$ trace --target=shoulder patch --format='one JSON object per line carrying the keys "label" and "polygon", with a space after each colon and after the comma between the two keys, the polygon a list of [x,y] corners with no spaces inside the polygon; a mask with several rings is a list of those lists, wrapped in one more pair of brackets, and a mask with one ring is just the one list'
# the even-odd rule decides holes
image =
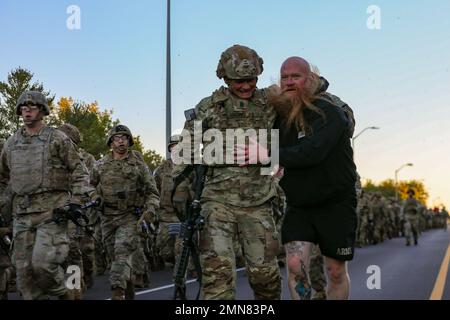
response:
{"label": "shoulder patch", "polygon": [[184,112],[185,117],[187,121],[195,120],[196,119],[196,115],[195,110],[194,108],[186,110]]}

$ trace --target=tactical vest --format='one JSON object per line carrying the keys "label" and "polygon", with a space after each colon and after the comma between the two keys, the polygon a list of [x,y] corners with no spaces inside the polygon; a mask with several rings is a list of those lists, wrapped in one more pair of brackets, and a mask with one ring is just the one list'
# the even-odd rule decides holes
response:
{"label": "tactical vest", "polygon": [[[256,90],[254,96],[251,100],[246,100],[240,99],[222,89],[217,91],[212,95],[211,100],[212,104],[208,111],[207,124],[207,128],[220,130],[223,138],[223,164],[225,165],[227,154],[227,150],[230,154],[234,154],[234,145],[239,142],[234,138],[234,143],[227,144],[227,129],[242,129],[244,134],[249,129],[254,129],[259,140],[259,134],[258,129],[267,129],[273,127],[268,125],[270,120],[268,115],[267,106],[267,99],[263,90]],[[215,142],[210,142],[204,141],[204,151],[208,145]],[[267,147],[270,148],[270,133],[268,130],[268,142]],[[228,164],[227,162],[226,166],[238,166],[238,164]],[[246,145],[249,139],[246,138]]]}
{"label": "tactical vest", "polygon": [[174,212],[171,200],[171,195],[174,183],[173,182],[172,169],[172,165],[169,159],[159,168],[161,171],[161,181],[160,200],[160,207],[166,212]]}
{"label": "tactical vest", "polygon": [[45,126],[39,135],[31,137],[22,135],[20,131],[15,135],[13,142],[10,145],[9,159],[11,180],[10,182],[12,190],[18,195],[29,195],[36,194],[48,191],[69,191],[70,187],[69,183],[70,179],[70,175],[66,166],[63,161],[58,155],[58,151],[55,147],[51,148],[52,137],[55,129],[50,127]]}
{"label": "tactical vest", "polygon": [[406,199],[405,202],[404,207],[403,209],[405,214],[412,215],[417,215],[419,212],[419,207],[418,202],[414,199]]}
{"label": "tactical vest", "polygon": [[129,157],[121,160],[115,160],[110,157],[99,165],[99,171],[100,181],[99,185],[101,194],[103,198],[105,206],[115,208],[122,211],[132,208],[142,208],[145,203],[145,195],[146,191],[142,180],[142,171],[145,164],[132,152],[130,152]]}

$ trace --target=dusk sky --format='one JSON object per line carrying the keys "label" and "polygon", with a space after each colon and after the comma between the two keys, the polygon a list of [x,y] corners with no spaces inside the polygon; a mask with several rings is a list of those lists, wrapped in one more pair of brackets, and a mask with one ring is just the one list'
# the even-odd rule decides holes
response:
{"label": "dusk sky", "polygon": [[[329,91],[339,96],[354,109],[357,125],[355,134],[369,126],[378,126],[380,130],[368,130],[355,140],[355,157],[360,175],[375,182],[394,177],[395,170],[409,161],[415,165],[400,170],[398,178],[423,180],[430,194],[429,205],[444,203],[450,207],[450,18],[450,0],[417,1],[347,0],[336,1],[326,0],[308,1],[288,0],[268,1],[256,0],[240,1],[172,0],[172,129],[182,128],[184,119],[183,110],[193,107],[223,83],[214,74],[221,52],[233,44],[242,44],[255,49],[264,60],[264,71],[258,82],[259,88],[278,82],[280,64],[289,56],[302,56],[318,67],[321,73],[330,83]],[[95,0],[44,0],[36,1],[0,0],[0,27],[2,31],[0,51],[0,78],[3,82],[11,70],[19,66],[29,69],[56,97],[69,96],[85,102],[98,101],[101,109],[114,109],[113,117],[118,118],[143,140],[145,147],[165,155],[165,53],[166,1],[162,0]],[[71,4],[80,8],[80,29],[69,29],[66,22],[73,16],[66,11]],[[373,11],[368,12],[369,5],[380,9],[379,29],[373,28]]]}

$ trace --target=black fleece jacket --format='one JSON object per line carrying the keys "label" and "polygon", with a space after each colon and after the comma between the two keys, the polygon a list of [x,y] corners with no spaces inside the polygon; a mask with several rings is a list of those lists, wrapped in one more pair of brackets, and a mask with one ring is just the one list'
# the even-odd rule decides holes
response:
{"label": "black fleece jacket", "polygon": [[288,128],[278,119],[275,127],[280,128],[280,144],[279,159],[280,165],[284,167],[284,175],[280,183],[286,194],[288,205],[299,207],[318,206],[355,196],[356,167],[353,161],[353,152],[347,130],[348,124],[346,116],[342,109],[322,99],[317,99],[312,103],[324,112],[325,118],[309,109],[305,113],[305,117],[311,127],[312,131],[305,136],[293,127]]}

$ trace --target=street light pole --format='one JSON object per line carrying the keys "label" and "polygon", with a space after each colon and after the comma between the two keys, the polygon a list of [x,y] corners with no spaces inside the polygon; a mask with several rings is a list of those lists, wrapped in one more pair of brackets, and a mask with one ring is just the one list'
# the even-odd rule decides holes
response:
{"label": "street light pole", "polygon": [[411,163],[407,163],[405,164],[404,164],[396,170],[395,171],[395,196],[396,202],[398,199],[398,172],[403,168],[407,166],[413,166],[413,164]]}
{"label": "street light pole", "polygon": [[[171,134],[171,48],[170,41],[171,43],[170,30],[170,0],[167,0],[167,26],[166,30],[167,34],[166,43],[166,142],[165,147],[169,143]],[[167,146],[166,149],[166,159],[170,159],[170,155]]]}
{"label": "street light pole", "polygon": [[352,138],[352,144],[353,154],[354,152],[354,142],[361,134],[367,130],[371,129],[376,130],[376,129],[380,129],[379,127],[371,126],[369,127],[367,127],[360,132],[358,134],[353,137]]}

